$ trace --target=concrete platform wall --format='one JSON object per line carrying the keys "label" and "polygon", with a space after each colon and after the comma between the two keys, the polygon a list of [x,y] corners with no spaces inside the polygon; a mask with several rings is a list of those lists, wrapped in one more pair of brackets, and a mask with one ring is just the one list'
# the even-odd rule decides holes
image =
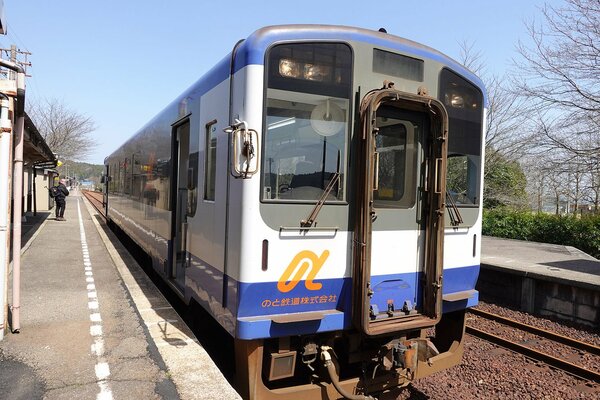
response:
{"label": "concrete platform wall", "polygon": [[482,264],[477,289],[480,293],[480,300],[507,306],[532,314],[543,316],[555,320],[563,321],[596,329],[600,329],[600,291],[585,285],[580,286],[563,282],[542,279],[538,277],[527,276],[516,271],[503,270],[493,266]]}
{"label": "concrete platform wall", "polygon": [[600,292],[588,289],[551,282],[537,280],[533,282],[535,292],[533,312],[543,316],[547,316],[594,328],[600,327]]}

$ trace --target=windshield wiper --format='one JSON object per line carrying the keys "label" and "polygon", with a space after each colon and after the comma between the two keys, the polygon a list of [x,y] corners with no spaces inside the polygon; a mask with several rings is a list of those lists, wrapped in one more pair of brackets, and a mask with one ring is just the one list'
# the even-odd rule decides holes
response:
{"label": "windshield wiper", "polygon": [[331,192],[334,186],[338,183],[340,176],[340,172],[334,172],[332,178],[325,189],[321,197],[309,215],[305,220],[301,220],[300,223],[301,227],[305,228],[307,227],[311,227],[314,223],[326,199]]}
{"label": "windshield wiper", "polygon": [[450,191],[446,191],[447,207],[450,219],[451,225],[455,227],[463,223],[463,220],[458,208],[452,196],[449,192]]}

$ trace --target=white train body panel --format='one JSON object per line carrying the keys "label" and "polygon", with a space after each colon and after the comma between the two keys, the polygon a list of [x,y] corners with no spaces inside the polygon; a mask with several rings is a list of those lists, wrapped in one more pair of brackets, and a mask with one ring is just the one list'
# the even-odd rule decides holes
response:
{"label": "white train body panel", "polygon": [[[380,88],[386,74],[371,72],[371,59],[363,60],[377,49],[405,53],[424,60],[422,82],[396,78],[398,91],[414,93],[425,83],[433,99],[438,97],[439,72],[447,68],[481,86],[478,80],[459,65],[439,53],[416,44],[362,30],[307,29],[304,33],[266,31],[250,38],[208,73],[105,161],[111,181],[108,186],[108,216],[137,241],[153,258],[155,267],[187,301],[193,300],[204,306],[236,339],[254,339],[354,329],[352,300],[355,235],[356,145],[360,132],[355,115],[361,99],[370,90]],[[393,116],[404,123],[402,140],[376,142],[382,161],[415,168],[414,187],[406,186],[409,199],[396,201],[395,186],[412,179],[404,175],[392,184],[382,180],[377,199],[382,205],[372,223],[370,261],[371,311],[375,318],[407,305],[419,310],[424,302],[421,284],[424,272],[426,239],[423,226],[422,179],[432,171],[424,167],[429,144],[423,135],[430,123],[409,109],[411,116]],[[351,48],[353,77],[348,84],[348,96],[321,94],[312,85],[298,95],[286,90],[286,82],[269,87],[265,56],[272,48],[296,41],[334,43]],[[466,222],[453,227],[446,219],[443,252],[443,294],[466,293],[462,300],[444,302],[444,313],[477,304],[476,282],[480,258],[483,131],[477,142],[480,149],[465,153],[467,161],[475,164],[477,176],[469,176],[464,196],[473,203],[458,207]],[[322,146],[322,175],[336,161],[340,182],[324,203],[313,226],[303,229],[301,220],[308,217],[318,203],[318,196],[301,194],[300,187],[284,189],[296,175],[285,171],[291,161],[307,164],[312,154],[281,156],[286,139],[299,151],[305,142]],[[287,133],[284,123],[301,125],[311,110],[286,119],[284,114],[303,101],[306,106],[338,109],[344,119],[341,131],[311,140],[310,124],[297,130],[298,139],[274,138],[278,129]],[[258,159],[258,172],[246,178],[232,172],[231,136],[223,131],[238,120],[256,132],[255,154]],[[299,314],[293,325],[281,323],[282,315]],[[320,313],[319,319],[302,321],[302,315]],[[320,193],[325,193],[326,177],[322,178]],[[346,134],[338,143],[334,138]],[[398,155],[410,151],[412,156]]]}

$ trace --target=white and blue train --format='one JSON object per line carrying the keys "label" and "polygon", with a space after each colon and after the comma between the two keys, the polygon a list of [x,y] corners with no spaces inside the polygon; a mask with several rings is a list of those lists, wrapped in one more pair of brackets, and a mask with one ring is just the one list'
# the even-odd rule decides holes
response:
{"label": "white and blue train", "polygon": [[477,282],[480,260],[483,161],[486,97],[482,82],[470,71],[436,50],[384,32],[342,26],[294,25],[264,27],[238,43],[228,55],[106,159],[106,216],[135,240],[152,258],[154,267],[186,303],[194,302],[205,308],[235,339],[236,375],[244,398],[366,398],[459,363],[462,356],[466,308],[478,303]]}

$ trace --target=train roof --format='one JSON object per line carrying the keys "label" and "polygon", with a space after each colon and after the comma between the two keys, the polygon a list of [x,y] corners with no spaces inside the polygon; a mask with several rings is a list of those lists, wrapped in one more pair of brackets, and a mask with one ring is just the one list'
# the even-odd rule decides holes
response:
{"label": "train roof", "polygon": [[479,77],[455,60],[439,51],[427,46],[392,34],[361,28],[346,26],[307,24],[299,24],[297,25],[279,25],[269,26],[259,29],[253,33],[242,43],[237,51],[234,69],[236,71],[248,65],[256,64],[263,65],[265,51],[275,42],[305,40],[354,41],[364,42],[437,61],[448,66],[454,71],[480,88],[486,97],[484,85]]}
{"label": "train roof", "polygon": [[[344,41],[364,42],[439,62],[445,65],[481,89],[484,97],[484,105],[488,107],[488,99],[483,82],[471,71],[458,62],[437,50],[422,44],[384,32],[348,26],[308,24],[266,26],[257,30],[236,45],[233,73],[249,65],[264,65],[264,54],[270,46],[278,42],[310,40],[345,42]],[[179,103],[184,98],[204,93],[212,88],[227,78],[231,72],[231,60],[232,52],[230,52],[211,69],[166,107],[168,109]],[[107,158],[116,153],[139,133],[149,126],[160,116],[161,112],[127,140]]]}

